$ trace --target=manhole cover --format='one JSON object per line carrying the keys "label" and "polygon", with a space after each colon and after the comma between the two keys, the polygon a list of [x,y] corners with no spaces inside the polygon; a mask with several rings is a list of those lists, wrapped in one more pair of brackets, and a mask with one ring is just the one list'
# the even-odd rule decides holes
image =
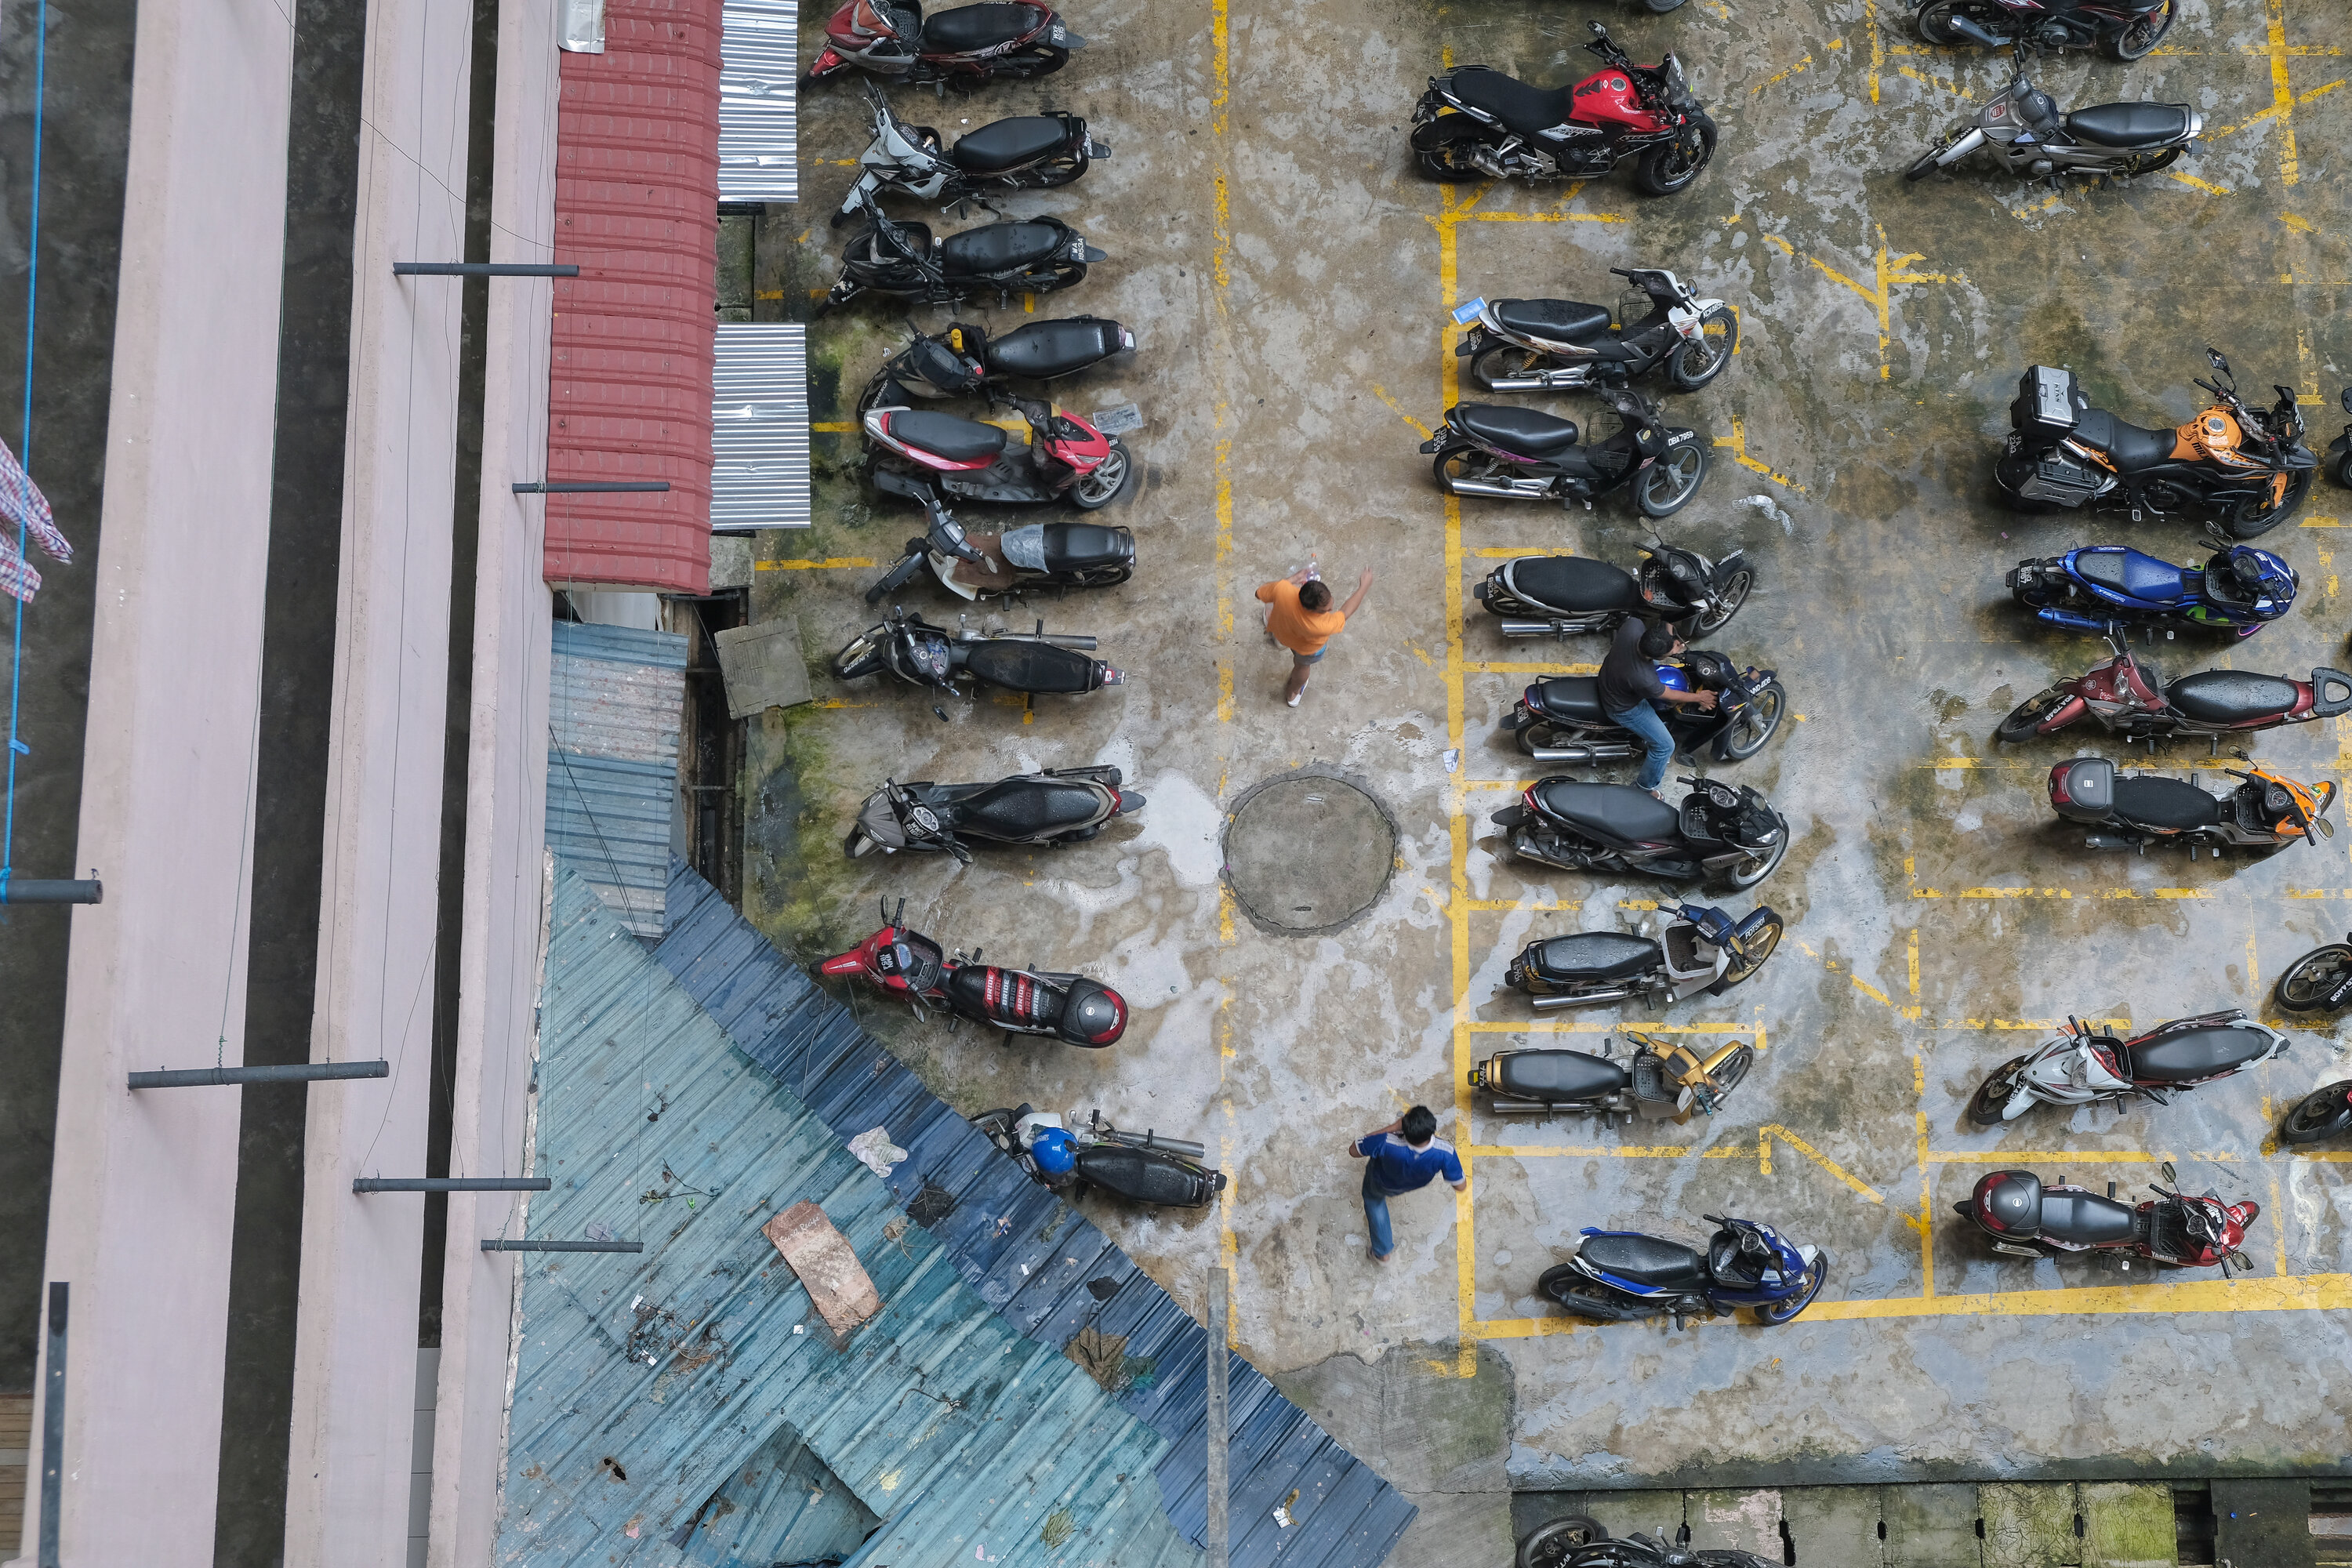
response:
{"label": "manhole cover", "polygon": [[1298,773],[1271,781],[1245,795],[1233,814],[1225,837],[1225,871],[1235,899],[1261,927],[1278,933],[1308,934],[1332,930],[1360,916],[1378,900],[1391,873],[1395,857],[1396,831],[1382,807],[1369,793],[1335,776]]}

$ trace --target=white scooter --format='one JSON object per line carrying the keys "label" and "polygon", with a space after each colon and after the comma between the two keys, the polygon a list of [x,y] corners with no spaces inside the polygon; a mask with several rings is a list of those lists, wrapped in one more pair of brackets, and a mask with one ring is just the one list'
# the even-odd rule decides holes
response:
{"label": "white scooter", "polygon": [[837,228],[887,189],[937,203],[943,211],[971,201],[994,213],[985,193],[1057,187],[1079,179],[1093,160],[1109,157],[1109,146],[1089,136],[1083,118],[1063,111],[995,121],[961,138],[950,148],[933,127],[907,125],[894,115],[879,89],[870,81],[865,84],[874,121],[874,137],[858,160],[862,173],[830,221]]}
{"label": "white scooter", "polygon": [[2268,1062],[2288,1049],[2288,1037],[2233,1010],[2168,1022],[2128,1040],[2097,1032],[2070,1016],[2068,1029],[2032,1052],[2001,1065],[1979,1088],[1970,1104],[1970,1121],[1980,1126],[1994,1126],[2015,1119],[2036,1103],[2073,1107],[2136,1095],[2164,1105],[2173,1090],[2196,1087]]}

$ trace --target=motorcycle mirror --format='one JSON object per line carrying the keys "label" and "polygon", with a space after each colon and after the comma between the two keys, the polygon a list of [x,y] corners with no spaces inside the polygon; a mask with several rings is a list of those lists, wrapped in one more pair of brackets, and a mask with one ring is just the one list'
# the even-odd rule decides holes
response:
{"label": "motorcycle mirror", "polygon": [[2169,1160],[2160,1163],[2159,1173],[2167,1187],[2176,1187],[2178,1184],[2177,1171],[2173,1163]]}
{"label": "motorcycle mirror", "polygon": [[2243,1271],[2251,1273],[2253,1268],[2251,1259],[2245,1252],[2239,1250],[2230,1255],[2230,1261],[2233,1262]]}
{"label": "motorcycle mirror", "polygon": [[1603,24],[1597,20],[1591,20],[1588,24],[1590,31],[1598,38],[1605,39],[1608,36]]}
{"label": "motorcycle mirror", "polygon": [[2223,356],[2209,345],[2206,351],[2210,363],[2218,374],[2229,374],[2229,363]]}
{"label": "motorcycle mirror", "polygon": [[2352,413],[2352,386],[2347,386],[2344,391],[2340,400],[2343,407],[2348,413]]}
{"label": "motorcycle mirror", "polygon": [[935,705],[932,710],[935,716],[942,722],[950,721],[949,716],[942,707]]}

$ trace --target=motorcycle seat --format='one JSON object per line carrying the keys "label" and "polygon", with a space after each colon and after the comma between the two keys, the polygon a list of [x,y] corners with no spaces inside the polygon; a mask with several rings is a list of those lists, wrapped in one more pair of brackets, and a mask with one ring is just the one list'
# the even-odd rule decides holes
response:
{"label": "motorcycle seat", "polygon": [[2087,583],[2124,596],[2169,603],[2188,596],[2194,590],[2191,579],[2200,576],[2194,569],[2186,569],[2125,547],[2084,547],[2072,552],[2074,570]]}
{"label": "motorcycle seat", "polygon": [[1131,531],[1123,527],[1108,527],[1085,523],[1056,523],[1044,526],[1044,557],[1047,572],[1057,572],[1081,568],[1133,563],[1136,547]]}
{"label": "motorcycle seat", "polygon": [[1490,1060],[1488,1084],[1496,1092],[1549,1103],[1560,1103],[1596,1098],[1622,1089],[1630,1079],[1626,1070],[1612,1061],[1580,1052],[1559,1049],[1530,1049],[1498,1053]]}
{"label": "motorcycle seat", "polygon": [[924,47],[932,52],[962,53],[1018,39],[1036,26],[1040,13],[1026,5],[998,3],[967,5],[929,16],[923,20],[921,33]]}
{"label": "motorcycle seat", "polygon": [[2168,459],[2175,446],[2173,431],[2147,429],[2119,419],[2105,411],[2094,408],[2081,415],[2073,433],[2075,440],[2111,458],[2121,470],[2133,471],[2150,467]]}
{"label": "motorcycle seat", "polygon": [[1642,599],[1634,575],[1608,563],[1585,558],[1544,556],[1516,559],[1504,567],[1504,584],[1513,594],[1531,603],[1563,612],[1587,612],[1639,606]]}
{"label": "motorcycle seat", "polygon": [[1099,812],[1101,797],[1097,791],[1083,785],[1028,780],[1007,780],[991,785],[952,806],[954,825],[1011,840],[1090,823]]}
{"label": "motorcycle seat", "polygon": [[2126,1075],[2136,1082],[2177,1082],[2205,1079],[2230,1070],[2262,1056],[2270,1047],[2269,1039],[2253,1030],[2225,1026],[2211,1026],[2126,1044],[2122,1051]]}
{"label": "motorcycle seat", "polygon": [[2234,723],[2293,711],[2300,700],[2300,689],[2294,681],[2254,673],[2217,669],[2195,673],[2175,680],[2165,689],[2168,701],[2191,718],[2210,722]]}
{"label": "motorcycle seat", "polygon": [[967,668],[982,680],[1013,690],[1042,694],[1076,694],[1096,689],[1096,660],[1082,653],[1052,644],[1020,638],[994,638],[976,641],[969,646]]}
{"label": "motorcycle seat", "polygon": [[2185,830],[2213,826],[2221,821],[2221,802],[2205,789],[2186,780],[2162,776],[2116,778],[2115,784],[2115,812],[2126,819],[2153,827]]}
{"label": "motorcycle seat", "polygon": [[1532,943],[1528,954],[1532,970],[1544,979],[1557,981],[1622,979],[1639,974],[1660,961],[1659,944],[1652,939],[1615,932],[1595,931],[1557,937]]}
{"label": "motorcycle seat", "polygon": [[1577,445],[1579,428],[1574,422],[1517,406],[1477,405],[1462,405],[1453,411],[1453,418],[1466,431],[1507,450],[1531,457],[1548,457]]}
{"label": "motorcycle seat", "polygon": [[1607,1233],[1584,1237],[1577,1257],[1587,1265],[1634,1283],[1664,1289],[1702,1288],[1711,1281],[1703,1258],[1692,1247],[1656,1237],[1637,1234]]}
{"label": "motorcycle seat", "polygon": [[1513,132],[1531,136],[1569,121],[1572,92],[1567,88],[1549,89],[1537,87],[1485,66],[1468,66],[1455,71],[1450,81],[1454,96],[1463,102],[1493,114]]}
{"label": "motorcycle seat", "polygon": [[2072,112],[2065,117],[2066,130],[2081,139],[2107,146],[2127,148],[2152,145],[2185,136],[2189,128],[2189,111],[2186,106],[2144,102],[2101,104]]}
{"label": "motorcycle seat", "polygon": [[975,1012],[997,1023],[1021,1026],[1051,1026],[1062,1013],[1064,999],[1059,992],[1018,971],[995,966],[965,964],[956,969],[950,980],[950,995]]}
{"label": "motorcycle seat", "polygon": [[958,140],[950,155],[957,165],[968,171],[986,173],[1007,169],[1040,157],[1058,148],[1068,137],[1068,129],[1061,120],[1045,115],[1008,118],[988,124]]}
{"label": "motorcycle seat", "polygon": [[2091,1193],[2044,1189],[2040,1197],[2040,1230],[2043,1237],[2077,1244],[2098,1244],[2129,1240],[2135,1235],[2137,1216],[2134,1206]]}
{"label": "motorcycle seat", "polygon": [[1213,1200],[1216,1190],[1212,1177],[1180,1162],[1174,1156],[1116,1145],[1093,1145],[1079,1150],[1076,1169],[1084,1180],[1114,1194],[1139,1202],[1166,1206],[1200,1206]]}
{"label": "motorcycle seat", "polygon": [[999,374],[1049,379],[1081,370],[1121,351],[1125,345],[1120,326],[1115,321],[1089,317],[1030,323],[989,342],[985,351],[986,364]]}
{"label": "motorcycle seat", "polygon": [[1542,810],[1573,826],[1621,843],[1670,838],[1679,830],[1680,813],[1643,790],[1629,784],[1580,782],[1563,778],[1541,780],[1534,788]]}
{"label": "motorcycle seat", "polygon": [[1601,334],[1610,326],[1611,311],[1607,307],[1572,300],[1510,299],[1493,301],[1496,319],[1507,330],[1530,336],[1559,342],[1572,342]]}
{"label": "motorcycle seat", "polygon": [[1549,717],[1597,724],[1607,722],[1599,697],[1597,677],[1566,677],[1543,680],[1531,689],[1540,710]]}
{"label": "motorcycle seat", "polygon": [[888,414],[885,426],[889,434],[919,449],[952,461],[971,462],[993,458],[1002,453],[1007,443],[1007,434],[1000,428],[955,416],[927,410],[905,410]]}
{"label": "motorcycle seat", "polygon": [[997,272],[1037,262],[1055,253],[1066,242],[1068,230],[1056,224],[1032,222],[999,222],[951,235],[940,244],[941,264],[949,272],[973,275]]}

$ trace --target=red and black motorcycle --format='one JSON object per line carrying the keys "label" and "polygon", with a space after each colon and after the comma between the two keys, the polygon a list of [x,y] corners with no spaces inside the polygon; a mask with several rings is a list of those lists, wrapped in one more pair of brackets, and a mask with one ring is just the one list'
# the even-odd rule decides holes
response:
{"label": "red and black motorcycle", "polygon": [[[2046,1185],[2031,1171],[2012,1170],[1990,1173],[1978,1183],[1971,1198],[1953,1205],[1989,1237],[1996,1253],[2034,1258],[2091,1253],[2124,1254],[2173,1268],[2222,1267],[2225,1279],[2231,1262],[2251,1273],[2252,1262],[2239,1249],[2246,1231],[2261,1211],[2252,1200],[2227,1205],[2214,1193],[2190,1198],[2165,1186],[2152,1186],[2153,1198],[2135,1205],[2116,1198],[2112,1182],[2104,1196],[2065,1183]],[[2177,1184],[2175,1169],[2168,1161],[2160,1167],[2164,1182]]]}
{"label": "red and black motorcycle", "polygon": [[1105,435],[1075,413],[1040,401],[1002,395],[993,399],[1018,411],[1031,429],[1031,442],[1014,447],[1002,427],[943,412],[912,407],[908,390],[885,373],[860,401],[861,427],[867,443],[867,469],[880,491],[920,500],[934,488],[955,500],[1010,505],[1043,505],[1066,500],[1081,510],[1097,510],[1118,499],[1134,474],[1130,452],[1117,437]]}
{"label": "red and black motorcycle", "polygon": [[1415,110],[1411,142],[1419,169],[1429,177],[1448,182],[1486,178],[1580,179],[1607,174],[1626,158],[1635,158],[1634,183],[1647,194],[1664,195],[1687,188],[1711,159],[1718,137],[1716,125],[1689,89],[1678,58],[1669,51],[1655,67],[1635,66],[1595,20],[1587,48],[1601,58],[1604,68],[1570,89],[1538,88],[1482,65],[1464,67],[1431,80]]}
{"label": "red and black motorcycle", "polygon": [[903,927],[904,899],[895,916],[884,906],[885,925],[854,950],[824,961],[819,972],[833,977],[861,975],[885,991],[908,998],[920,1018],[934,1009],[958,1018],[1004,1030],[1007,1039],[1016,1034],[1052,1037],[1076,1046],[1097,1048],[1114,1045],[1123,1033],[1128,1018],[1128,1005],[1117,992],[1082,975],[981,965],[981,953],[948,955],[935,941]]}
{"label": "red and black motorcycle", "polygon": [[2163,684],[2137,661],[2122,637],[2109,635],[2116,656],[2079,676],[2063,680],[2020,704],[1997,728],[1994,738],[2002,742],[2018,742],[2056,733],[2088,717],[2127,740],[2155,741],[2180,736],[2210,738],[2310,721],[2352,711],[2352,674],[2315,667],[2308,681],[2229,669],[2204,670]]}
{"label": "red and black motorcycle", "polygon": [[825,24],[827,43],[797,85],[803,89],[859,68],[887,79],[917,83],[952,80],[967,86],[995,79],[1033,78],[1058,70],[1086,40],[1071,33],[1055,11],[1039,0],[1003,0],[958,7],[924,17],[920,0],[849,0]]}
{"label": "red and black motorcycle", "polygon": [[2279,1134],[2281,1143],[2292,1146],[2309,1144],[2340,1134],[2352,1126],[2352,1080],[2336,1080],[2313,1091],[2295,1105],[2282,1122]]}

